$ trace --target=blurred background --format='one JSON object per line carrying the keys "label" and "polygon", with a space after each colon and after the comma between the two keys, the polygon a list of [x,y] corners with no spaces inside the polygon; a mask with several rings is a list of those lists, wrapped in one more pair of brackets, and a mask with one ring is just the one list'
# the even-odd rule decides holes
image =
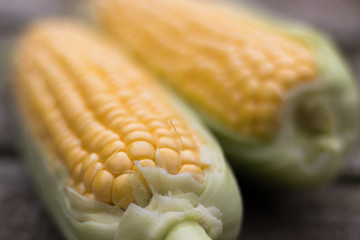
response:
{"label": "blurred background", "polygon": [[[357,148],[352,152],[339,178],[332,184],[319,189],[303,193],[266,193],[241,183],[243,192],[245,213],[243,229],[239,239],[248,240],[272,239],[277,240],[326,240],[360,240],[360,147],[359,143]],[[4,240],[11,239],[48,239],[59,240],[63,239],[51,220],[38,198],[26,171],[16,150],[16,131],[14,121],[14,112],[9,85],[11,81],[10,60],[11,48],[21,29],[33,19],[43,16],[71,13],[74,1],[68,0],[0,0],[0,239]],[[351,66],[358,84],[360,79],[360,0],[304,0],[300,1],[278,0],[231,0],[239,3],[244,2],[267,11],[304,22],[308,23],[333,37],[345,58]]]}

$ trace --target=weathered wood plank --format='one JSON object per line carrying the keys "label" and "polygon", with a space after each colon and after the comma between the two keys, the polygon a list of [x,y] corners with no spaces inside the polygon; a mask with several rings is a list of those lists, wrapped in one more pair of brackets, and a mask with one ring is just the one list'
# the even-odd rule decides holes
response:
{"label": "weathered wood plank", "polygon": [[360,165],[358,160],[360,157],[360,148],[356,147],[345,163],[344,169],[336,181],[322,188],[311,191],[298,193],[271,193],[249,186],[244,185],[242,193],[244,204],[245,213],[243,230],[239,239],[246,240],[278,239],[307,240],[317,239],[318,240],[355,240],[360,239],[360,208],[359,204],[360,198]]}
{"label": "weathered wood plank", "polygon": [[14,153],[15,140],[16,136],[15,132],[14,115],[13,105],[10,96],[9,82],[11,81],[10,67],[10,52],[14,42],[15,37],[26,24],[35,18],[63,13],[70,11],[70,6],[75,2],[70,0],[0,0],[0,154]]}
{"label": "weathered wood plank", "polygon": [[[351,240],[360,239],[360,194],[358,190],[360,183],[360,147],[350,157],[338,181],[324,188],[314,191],[305,193],[279,194],[266,194],[250,187],[243,189],[245,212],[243,231],[239,239],[246,240],[269,239],[316,240]],[[0,159],[0,223],[0,239],[51,239],[58,240],[62,239],[40,202],[22,164],[14,159]],[[313,1],[309,0],[297,1],[273,0],[246,0],[254,3],[261,4],[291,17],[307,21],[330,33],[354,58],[353,63],[355,73],[360,77],[360,51],[357,47],[360,37],[360,2],[349,0],[323,0]],[[61,11],[65,11],[70,0],[0,0],[0,150],[12,148],[14,143],[11,107],[9,104],[8,89],[5,79],[9,78],[8,69],[4,63],[8,59],[3,57],[3,52],[7,50],[11,39],[7,37],[14,35],[31,19],[37,16]],[[2,36],[7,36],[5,40]]]}
{"label": "weathered wood plank", "polygon": [[29,179],[26,171],[21,163],[11,158],[0,159],[0,232],[0,239],[5,240],[11,240],[15,239],[22,240],[43,240],[47,239],[60,240],[62,239],[58,231],[44,209],[42,202],[40,202],[32,185]]}
{"label": "weathered wood plank", "polygon": [[14,133],[13,114],[14,110],[10,95],[10,89],[9,85],[10,81],[10,74],[9,63],[10,59],[9,55],[12,42],[13,38],[9,37],[2,37],[0,34],[0,153],[9,152],[13,152],[14,140]]}
{"label": "weathered wood plank", "polygon": [[[268,194],[249,188],[243,190],[245,209],[245,216],[242,234],[239,239],[246,240],[269,239],[316,240],[355,240],[360,239],[360,208],[358,203],[360,199],[360,192],[357,185],[345,184],[341,181],[322,189],[310,192],[282,194]],[[40,202],[25,170],[21,162],[14,161],[14,159],[1,159],[0,164],[0,202],[4,207],[0,208],[0,239],[36,239],[40,240],[49,239],[61,240],[62,238]]]}
{"label": "weathered wood plank", "polygon": [[[275,239],[310,240],[314,239],[321,240],[355,240],[360,239],[360,208],[358,203],[360,202],[360,193],[359,189],[360,181],[360,141],[358,141],[349,155],[342,171],[337,181],[331,183],[326,187],[309,192],[300,193],[274,194],[265,193],[258,189],[253,189],[247,186],[243,191],[245,213],[243,229],[242,233],[239,239],[246,240],[250,240]],[[349,61],[353,70],[358,87],[360,78],[360,52],[353,52]]]}
{"label": "weathered wood plank", "polygon": [[30,21],[35,18],[42,16],[50,16],[55,14],[62,13],[69,11],[69,7],[73,1],[69,0],[10,0],[0,0],[0,34],[12,35],[18,33],[20,29]]}
{"label": "weathered wood plank", "polygon": [[[354,144],[354,149],[350,154],[348,158],[348,162],[345,166],[344,171],[346,174],[344,178],[348,177],[348,180],[352,179],[353,181],[357,181],[360,185],[360,160],[359,162],[360,156],[360,139],[358,139],[357,143]],[[351,63],[350,66],[353,71],[353,72],[357,86],[358,87],[360,93],[360,48],[356,51],[352,53],[353,57],[351,57],[349,62]]]}
{"label": "weathered wood plank", "polygon": [[335,39],[342,47],[344,49],[351,52],[355,49],[358,49],[358,45],[360,38],[360,1],[348,0],[319,0],[315,1],[311,0],[294,1],[278,0],[232,0],[239,2],[245,2],[256,7],[269,10],[276,15],[284,16],[290,19],[298,20],[309,23],[324,32],[335,38]]}
{"label": "weathered wood plank", "polygon": [[351,240],[355,240],[360,239],[360,208],[358,203],[360,200],[360,193],[358,190],[358,185],[345,185],[338,183],[320,190],[308,193],[281,195],[267,195],[263,193],[255,193],[248,190],[244,190],[245,211],[245,215],[243,231],[240,240],[274,239],[310,240],[314,239],[321,240],[340,240],[344,239]]}

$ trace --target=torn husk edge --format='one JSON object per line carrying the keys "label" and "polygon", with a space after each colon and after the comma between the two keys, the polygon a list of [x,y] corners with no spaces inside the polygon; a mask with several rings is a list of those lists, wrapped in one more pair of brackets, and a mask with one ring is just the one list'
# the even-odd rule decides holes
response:
{"label": "torn husk edge", "polygon": [[242,215],[242,203],[239,189],[233,174],[224,159],[221,149],[211,135],[201,126],[192,112],[175,97],[171,97],[172,101],[181,114],[189,121],[191,125],[206,141],[206,146],[202,146],[200,152],[200,160],[210,165],[209,169],[204,171],[204,179],[200,183],[195,180],[190,173],[178,175],[170,175],[165,170],[157,168],[143,168],[139,165],[140,171],[147,182],[153,188],[152,196],[144,206],[132,204],[124,211],[117,207],[84,197],[66,185],[69,173],[61,162],[52,160],[42,145],[24,122],[19,121],[21,133],[20,146],[25,161],[30,171],[41,196],[64,235],[68,239],[86,239],[90,240],[101,239],[120,239],[124,240],[131,239],[176,239],[191,229],[196,236],[201,239],[236,239],[240,230]]}

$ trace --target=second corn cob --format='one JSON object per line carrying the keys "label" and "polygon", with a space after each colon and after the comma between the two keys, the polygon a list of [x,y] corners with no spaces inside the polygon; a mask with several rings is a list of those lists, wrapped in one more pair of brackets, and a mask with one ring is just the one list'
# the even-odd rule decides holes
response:
{"label": "second corn cob", "polygon": [[152,78],[116,50],[109,42],[86,27],[68,20],[53,19],[34,24],[22,37],[15,54],[17,80],[15,84],[15,92],[27,130],[25,135],[26,157],[40,187],[40,191],[58,223],[68,239],[182,239],[235,239],[240,227],[241,205],[238,188],[231,172],[226,165],[219,147],[188,110],[177,100],[168,96]]}
{"label": "second corn cob", "polygon": [[302,26],[277,21],[267,17],[258,15],[244,8],[219,4],[211,1],[177,0],[155,0],[141,1],[110,0],[96,1],[95,8],[99,23],[142,63],[148,66],[160,78],[171,86],[194,106],[217,134],[225,150],[243,175],[248,175],[257,181],[290,187],[304,187],[317,185],[333,177],[338,170],[347,150],[357,135],[358,99],[356,88],[347,69],[329,41],[324,37]]}

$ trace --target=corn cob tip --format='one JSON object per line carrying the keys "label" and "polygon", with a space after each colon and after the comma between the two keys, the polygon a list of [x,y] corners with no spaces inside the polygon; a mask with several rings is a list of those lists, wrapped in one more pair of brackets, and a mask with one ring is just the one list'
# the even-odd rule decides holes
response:
{"label": "corn cob tip", "polygon": [[[107,30],[118,37],[126,48],[130,49],[157,74],[164,78],[196,107],[203,113],[240,135],[250,138],[266,141],[273,138],[279,127],[279,115],[287,93],[300,86],[315,81],[317,73],[315,58],[310,48],[301,41],[295,41],[291,36],[259,21],[255,21],[232,11],[226,11],[224,6],[201,1],[176,1],[169,2],[157,0],[146,3],[139,1],[134,1],[130,4],[121,0],[114,0],[107,2],[99,2],[95,5],[98,9],[99,20]],[[128,21],[136,14],[136,20]],[[149,6],[156,6],[156,11]]]}
{"label": "corn cob tip", "polygon": [[[67,238],[72,239],[123,239],[143,239],[151,236],[155,239],[164,239],[166,230],[189,220],[201,223],[199,227],[194,227],[194,234],[202,234],[200,227],[206,230],[206,234],[213,239],[225,234],[234,240],[240,228],[241,204],[240,194],[236,182],[228,169],[221,151],[211,136],[181,101],[167,93],[151,76],[134,63],[108,40],[87,26],[68,20],[52,19],[38,22],[29,28],[21,38],[15,52],[15,70],[16,74],[15,89],[24,126],[26,157],[45,200]],[[218,198],[225,196],[232,201],[224,205]],[[174,230],[170,237],[174,239],[181,230]]]}
{"label": "corn cob tip", "polygon": [[94,7],[99,25],[112,36],[144,65],[186,99],[216,133],[225,151],[241,174],[266,183],[272,182],[276,185],[294,187],[311,187],[327,181],[335,175],[349,147],[357,136],[358,95],[351,76],[335,49],[328,39],[307,27],[293,24],[264,15],[242,6],[230,6],[209,1],[180,0],[165,1],[159,0],[140,1],[111,0],[97,2]]}

